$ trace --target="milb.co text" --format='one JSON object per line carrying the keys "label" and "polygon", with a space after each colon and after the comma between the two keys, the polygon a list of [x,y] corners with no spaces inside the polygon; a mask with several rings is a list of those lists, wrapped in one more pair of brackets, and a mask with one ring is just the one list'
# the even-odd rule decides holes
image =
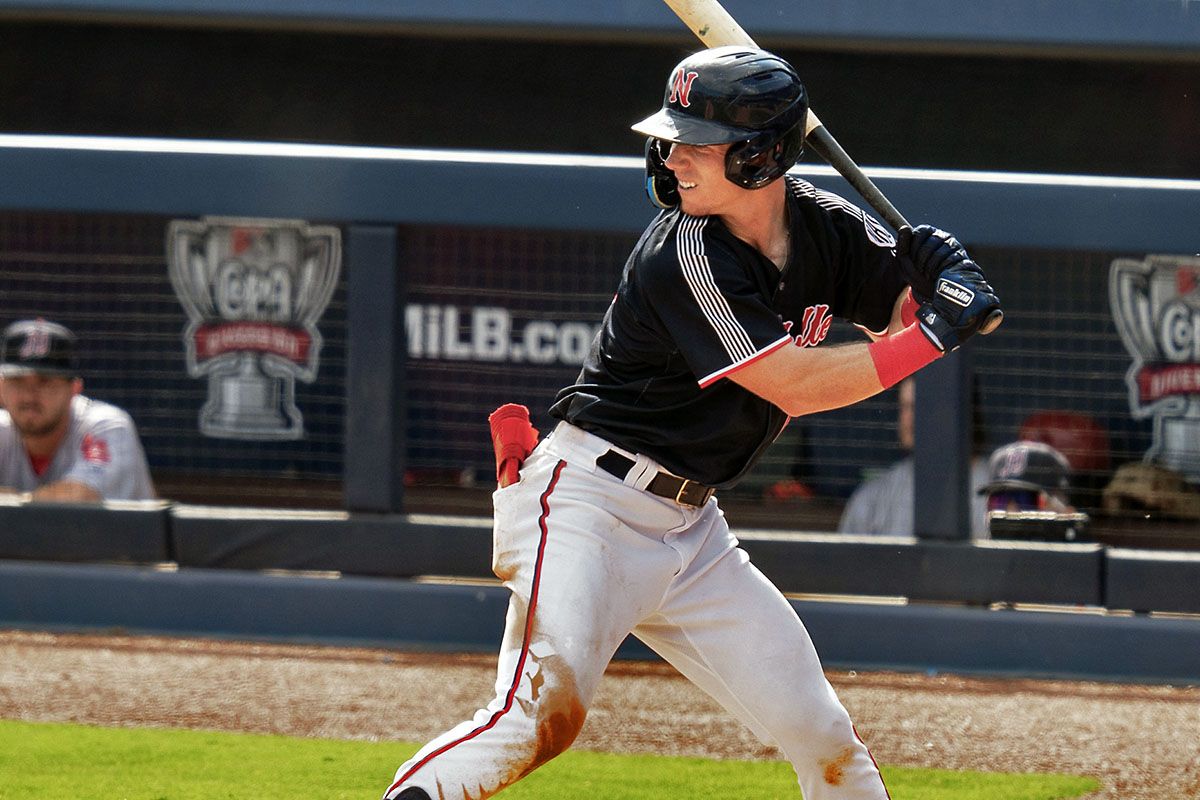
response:
{"label": "milb.co text", "polygon": [[538,319],[518,321],[507,308],[484,306],[464,308],[453,305],[408,304],[405,311],[405,325],[409,358],[418,359],[472,360],[476,361],[582,365],[599,326],[579,321],[562,321]]}

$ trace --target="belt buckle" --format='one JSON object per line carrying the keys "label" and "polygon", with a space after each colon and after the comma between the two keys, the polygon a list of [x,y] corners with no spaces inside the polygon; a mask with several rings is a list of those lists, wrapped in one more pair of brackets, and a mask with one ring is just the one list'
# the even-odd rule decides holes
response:
{"label": "belt buckle", "polygon": [[677,504],[689,506],[696,508],[703,506],[711,497],[716,490],[706,487],[702,499],[697,504],[683,499],[684,493],[688,490],[691,485],[701,486],[698,482],[688,479],[684,479],[676,495],[675,500]]}

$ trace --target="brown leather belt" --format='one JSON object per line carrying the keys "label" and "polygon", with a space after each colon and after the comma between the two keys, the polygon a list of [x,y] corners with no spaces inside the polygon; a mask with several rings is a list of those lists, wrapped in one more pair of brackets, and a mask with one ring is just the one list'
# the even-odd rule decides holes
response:
{"label": "brown leather belt", "polygon": [[[700,508],[712,497],[716,490],[694,481],[682,478],[660,471],[646,487],[646,490],[658,496],[674,500],[677,504]],[[597,466],[618,478],[623,480],[635,465],[635,461],[614,450],[610,450],[596,459]]]}

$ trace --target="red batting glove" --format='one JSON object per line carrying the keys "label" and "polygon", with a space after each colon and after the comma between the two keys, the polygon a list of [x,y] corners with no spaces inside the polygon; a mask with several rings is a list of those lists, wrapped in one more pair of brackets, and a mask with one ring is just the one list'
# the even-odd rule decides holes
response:
{"label": "red batting glove", "polygon": [[519,469],[525,459],[536,445],[538,440],[538,432],[530,423],[529,409],[522,405],[509,403],[500,407],[490,414],[488,418],[496,457],[497,481],[499,487],[504,488],[516,482],[519,477]]}

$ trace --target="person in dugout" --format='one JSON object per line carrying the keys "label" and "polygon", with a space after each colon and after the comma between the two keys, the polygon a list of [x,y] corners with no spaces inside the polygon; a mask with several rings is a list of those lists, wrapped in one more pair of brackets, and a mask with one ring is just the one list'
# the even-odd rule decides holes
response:
{"label": "person in dugout", "polygon": [[9,324],[0,338],[0,494],[16,494],[35,501],[70,502],[96,502],[104,500],[148,500],[157,497],[136,427],[128,414],[116,406],[84,396],[75,336],[65,326],[38,318]]}

